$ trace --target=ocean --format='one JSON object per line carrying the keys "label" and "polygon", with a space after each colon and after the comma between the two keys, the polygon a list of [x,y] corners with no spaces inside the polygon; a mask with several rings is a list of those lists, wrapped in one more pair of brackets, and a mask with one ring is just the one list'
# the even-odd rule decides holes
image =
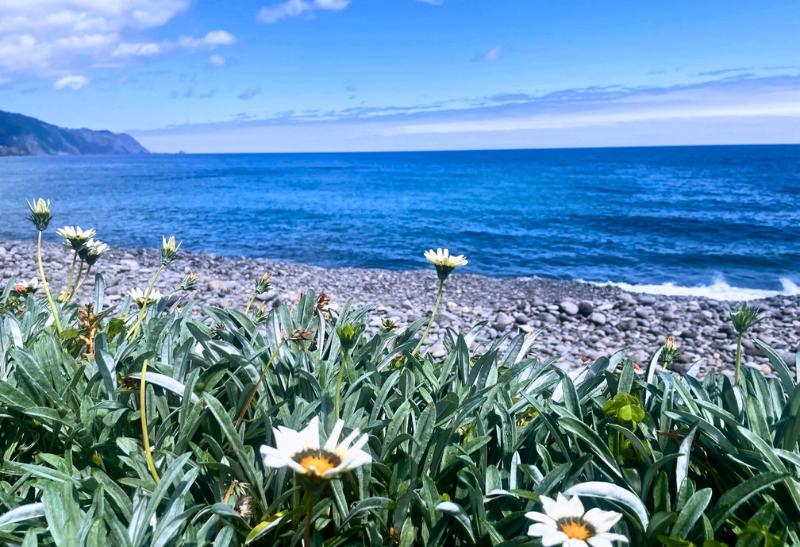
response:
{"label": "ocean", "polygon": [[33,239],[32,227],[26,219],[25,199],[44,197],[53,201],[54,219],[47,236],[55,241],[55,227],[76,224],[97,229],[99,238],[116,247],[158,247],[162,234],[176,234],[186,249],[227,255],[260,257],[332,267],[371,267],[409,270],[424,267],[423,250],[443,246],[468,257],[470,265],[461,271],[492,276],[533,276],[618,284],[632,290],[729,298],[799,293],[800,273],[800,145],[785,145],[382,153],[269,154],[27,157],[0,158],[0,238]]}

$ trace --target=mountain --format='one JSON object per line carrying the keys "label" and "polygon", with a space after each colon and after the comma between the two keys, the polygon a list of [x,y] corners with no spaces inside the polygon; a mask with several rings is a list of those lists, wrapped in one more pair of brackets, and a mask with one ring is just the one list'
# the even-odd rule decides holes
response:
{"label": "mountain", "polygon": [[0,156],[19,155],[69,155],[92,154],[141,154],[149,152],[130,135],[114,133],[106,130],[70,129],[59,127],[28,116],[0,110]]}

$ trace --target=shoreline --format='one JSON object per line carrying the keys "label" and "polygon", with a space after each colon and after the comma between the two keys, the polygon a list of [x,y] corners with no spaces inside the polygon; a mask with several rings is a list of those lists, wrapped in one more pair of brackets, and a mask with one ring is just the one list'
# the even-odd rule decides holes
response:
{"label": "shoreline", "polygon": [[[706,362],[701,371],[711,370],[732,371],[736,339],[727,314],[736,303],[703,297],[633,293],[608,284],[538,278],[498,278],[454,272],[447,282],[442,307],[430,337],[432,354],[444,353],[439,339],[444,327],[466,332],[479,321],[489,322],[476,340],[484,343],[507,332],[541,332],[533,346],[541,357],[560,356],[564,368],[628,347],[631,358],[640,363],[669,336],[675,337],[681,349],[682,360],[673,367],[679,369],[703,357]],[[342,306],[349,297],[356,304],[374,305],[369,327],[377,329],[382,319],[392,319],[400,329],[430,311],[437,283],[433,269],[399,271],[395,270],[352,268],[329,268],[270,260],[184,252],[161,276],[156,288],[166,295],[173,291],[186,273],[193,272],[199,276],[198,289],[190,297],[205,304],[244,307],[256,279],[266,272],[272,273],[273,290],[259,299],[270,308],[276,302],[293,303],[304,289],[327,292],[334,306]],[[113,304],[123,300],[130,288],[145,286],[159,261],[157,249],[114,249],[98,261],[94,270],[104,275],[108,303]],[[792,365],[800,340],[800,296],[779,295],[750,302],[762,309],[763,320],[752,332],[772,345]],[[0,239],[0,278],[5,285],[12,277],[24,281],[36,275],[34,243]],[[54,293],[63,285],[72,255],[56,243],[46,243],[43,251],[46,271]],[[761,366],[768,363],[749,340],[745,342],[745,361]],[[93,283],[89,279],[78,295],[87,300],[93,292]]]}

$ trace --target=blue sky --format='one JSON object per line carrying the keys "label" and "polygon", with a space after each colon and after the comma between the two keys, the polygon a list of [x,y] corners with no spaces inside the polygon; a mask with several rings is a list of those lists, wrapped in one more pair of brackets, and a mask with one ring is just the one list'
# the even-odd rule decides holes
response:
{"label": "blue sky", "polygon": [[800,4],[795,0],[614,1],[494,0],[275,0],[215,2],[196,0],[6,0],[0,3],[0,109],[26,113],[60,125],[129,131],[153,151],[211,152],[442,149],[783,142],[800,142]]}

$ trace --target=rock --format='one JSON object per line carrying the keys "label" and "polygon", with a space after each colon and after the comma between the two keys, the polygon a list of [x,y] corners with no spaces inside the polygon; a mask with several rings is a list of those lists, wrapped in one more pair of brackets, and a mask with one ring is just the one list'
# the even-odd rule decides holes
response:
{"label": "rock", "polygon": [[597,325],[604,325],[607,321],[606,317],[603,313],[599,312],[594,312],[589,316],[589,320],[593,323]]}
{"label": "rock", "polygon": [[444,346],[441,342],[437,342],[437,343],[433,345],[429,351],[432,357],[438,359],[443,358],[446,354],[446,350]]}
{"label": "rock", "polygon": [[121,259],[117,261],[118,271],[137,271],[140,269],[140,265],[138,261],[133,259]]}
{"label": "rock", "polygon": [[636,297],[638,302],[641,304],[650,306],[656,304],[658,300],[657,300],[656,296],[647,294],[641,294]]}
{"label": "rock", "polygon": [[557,317],[551,313],[547,312],[548,313],[545,313],[540,316],[543,323],[550,324],[556,324],[559,322]]}
{"label": "rock", "polygon": [[566,314],[572,316],[579,314],[579,306],[573,302],[569,301],[562,301],[559,305],[560,310]]}
{"label": "rock", "polygon": [[594,310],[594,306],[589,302],[585,301],[581,301],[578,305],[578,310],[579,314],[585,317],[591,316]]}
{"label": "rock", "polygon": [[508,314],[504,312],[499,312],[496,316],[493,324],[494,328],[499,331],[503,331],[513,323],[514,323],[514,319]]}
{"label": "rock", "polygon": [[636,323],[634,319],[625,319],[620,321],[617,325],[617,329],[624,332],[631,330],[635,327]]}
{"label": "rock", "polygon": [[528,316],[523,313],[514,313],[514,319],[516,323],[520,325],[524,324],[528,324],[529,320]]}

